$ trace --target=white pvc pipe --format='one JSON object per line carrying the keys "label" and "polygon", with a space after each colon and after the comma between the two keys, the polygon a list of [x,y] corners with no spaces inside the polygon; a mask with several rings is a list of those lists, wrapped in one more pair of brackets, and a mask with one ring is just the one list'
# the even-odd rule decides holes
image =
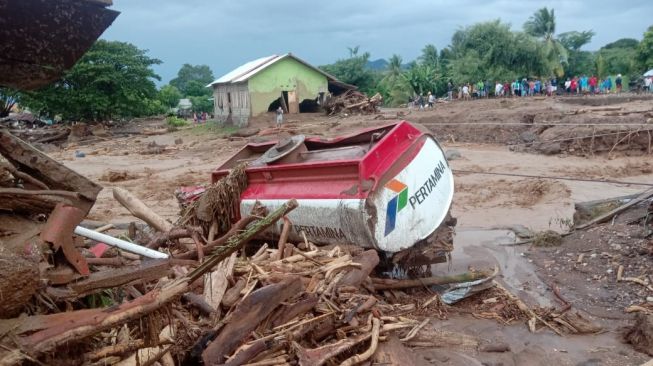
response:
{"label": "white pvc pipe", "polygon": [[116,247],[124,250],[130,252],[150,258],[161,259],[167,259],[168,255],[159,251],[148,248],[104,234],[79,226],[77,226],[74,231],[75,234],[101,242],[105,243],[108,245]]}

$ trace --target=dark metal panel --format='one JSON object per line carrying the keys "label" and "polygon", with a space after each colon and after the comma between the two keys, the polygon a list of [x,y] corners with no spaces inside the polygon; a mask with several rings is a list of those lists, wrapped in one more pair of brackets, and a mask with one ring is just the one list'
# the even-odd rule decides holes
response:
{"label": "dark metal panel", "polygon": [[119,12],[105,8],[107,2],[80,0],[0,0],[0,85],[21,89],[34,89],[47,85],[61,76],[65,70],[70,69],[117,17]]}

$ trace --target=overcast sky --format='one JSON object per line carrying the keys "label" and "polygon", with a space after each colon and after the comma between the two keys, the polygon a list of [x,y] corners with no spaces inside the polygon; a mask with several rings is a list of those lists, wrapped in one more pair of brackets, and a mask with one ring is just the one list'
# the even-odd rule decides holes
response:
{"label": "overcast sky", "polygon": [[359,45],[361,50],[370,52],[372,60],[389,57],[396,52],[407,62],[416,58],[425,44],[432,43],[440,50],[449,44],[454,31],[477,22],[498,19],[510,23],[514,29],[521,29],[523,24],[536,9],[546,6],[555,8],[558,33],[574,30],[594,30],[596,35],[586,49],[594,50],[609,42],[626,37],[640,39],[648,26],[653,25],[653,0],[559,0],[555,1],[515,0],[328,0],[318,1],[280,0],[115,0],[112,9],[122,12],[102,38],[130,42],[143,49],[148,49],[150,56],[161,59],[164,63],[156,68],[164,84],[173,78],[183,63],[210,65],[216,78],[249,60],[269,55],[290,52],[316,65],[328,64],[348,55],[347,47]]}

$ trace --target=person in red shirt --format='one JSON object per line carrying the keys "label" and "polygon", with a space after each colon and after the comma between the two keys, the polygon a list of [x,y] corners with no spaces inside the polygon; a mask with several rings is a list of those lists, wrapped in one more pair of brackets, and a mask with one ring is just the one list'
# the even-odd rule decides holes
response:
{"label": "person in red shirt", "polygon": [[590,94],[593,95],[595,94],[598,81],[596,77],[597,76],[592,75],[592,76],[589,80]]}
{"label": "person in red shirt", "polygon": [[570,87],[572,95],[577,93],[578,81],[576,77],[574,76],[571,81]]}
{"label": "person in red shirt", "polygon": [[509,97],[511,94],[511,89],[510,84],[509,82],[505,82],[503,86],[503,92],[504,97]]}

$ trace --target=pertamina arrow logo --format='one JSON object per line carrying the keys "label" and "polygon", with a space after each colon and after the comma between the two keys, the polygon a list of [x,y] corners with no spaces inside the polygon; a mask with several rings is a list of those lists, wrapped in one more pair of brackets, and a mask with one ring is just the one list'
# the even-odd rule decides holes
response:
{"label": "pertamina arrow logo", "polygon": [[396,193],[396,195],[388,202],[386,215],[385,236],[389,235],[395,228],[397,213],[407,206],[408,200],[408,193],[407,186],[401,182],[395,179],[393,179],[384,186],[386,188]]}

